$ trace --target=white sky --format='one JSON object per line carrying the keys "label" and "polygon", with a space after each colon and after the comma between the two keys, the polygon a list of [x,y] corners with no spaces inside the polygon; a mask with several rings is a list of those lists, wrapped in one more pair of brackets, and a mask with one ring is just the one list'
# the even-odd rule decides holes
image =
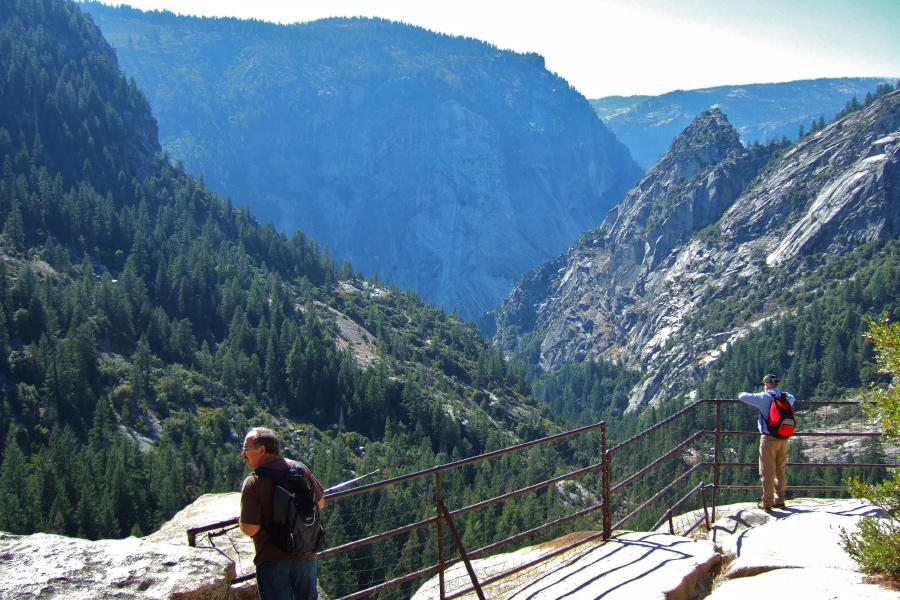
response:
{"label": "white sky", "polygon": [[[660,94],[677,89],[694,89],[721,85],[777,82],[824,77],[900,76],[900,0],[553,0],[444,0],[166,0],[128,0],[121,2],[143,10],[164,9],[181,14],[250,18],[285,23],[308,21],[333,16],[375,16],[417,25],[439,32],[476,38],[506,49],[543,54],[548,69],[559,74],[589,99],[613,95]],[[121,0],[102,0],[117,5]]]}

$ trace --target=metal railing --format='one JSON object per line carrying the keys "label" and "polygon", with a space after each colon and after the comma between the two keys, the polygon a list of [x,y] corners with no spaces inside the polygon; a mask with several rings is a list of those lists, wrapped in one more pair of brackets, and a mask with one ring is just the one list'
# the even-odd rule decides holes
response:
{"label": "metal railing", "polygon": [[[743,428],[756,423],[755,411],[736,400],[701,400],[607,450],[606,423],[599,423],[473,457],[326,495],[330,547],[319,554],[322,588],[344,600],[354,600],[378,594],[379,598],[407,598],[427,579],[437,575],[436,586],[427,596],[449,600],[473,593],[484,599],[484,587],[501,584],[512,576],[587,543],[608,540],[617,528],[655,531],[667,525],[670,532],[687,535],[702,525],[708,531],[723,494],[748,501],[736,493],[759,489],[757,463],[747,460],[757,447],[739,439],[760,434]],[[849,470],[898,468],[897,449],[878,449],[880,460],[865,460],[865,447],[854,440],[877,440],[881,435],[863,415],[858,402],[797,402],[800,429],[795,434],[789,467],[838,469],[838,478]],[[473,497],[473,482],[495,462],[505,462],[499,473],[527,484],[484,498]],[[530,547],[575,531],[589,531],[564,544],[541,544],[537,557],[506,564],[477,564],[472,561],[518,548],[528,539]],[[504,530],[496,525],[515,511],[497,507],[516,504],[533,518],[531,523],[512,523]],[[188,531],[190,545],[205,530],[219,536],[235,525],[233,519]],[[412,522],[396,523],[390,509],[400,506],[420,508],[421,518]],[[816,490],[832,493],[846,490],[842,485],[794,485],[789,492]],[[535,473],[523,479],[522,471],[535,468]],[[530,513],[520,505],[536,502]],[[808,460],[819,455],[839,460]],[[250,574],[235,579],[234,584],[254,576]],[[722,442],[731,437],[739,441],[727,445]],[[599,432],[599,440],[592,439],[591,432]],[[832,446],[820,441],[832,439]]]}
{"label": "metal railing", "polygon": [[[698,513],[703,523],[715,519],[718,507],[725,501],[748,501],[747,489],[759,493],[757,410],[735,399],[704,399],[693,403],[655,425],[608,450],[606,459],[612,478],[608,497],[613,520],[612,529],[655,530],[668,523],[670,532],[687,534],[698,526]],[[867,460],[867,444],[878,443],[881,434],[865,414],[859,401],[797,401],[798,429],[792,437],[788,466],[788,493],[819,491],[829,494],[846,493],[842,480],[850,475],[900,467],[897,448],[881,448],[879,460]],[[800,470],[811,468],[830,472],[834,484],[803,484],[804,480],[822,478],[805,476]],[[687,522],[677,524],[672,520],[677,508]],[[737,440],[727,445],[725,440]]]}
{"label": "metal railing", "polygon": [[[557,549],[525,565],[518,565],[480,580],[472,564],[473,559],[489,555],[501,549],[555,528],[559,529],[602,510],[604,506],[602,500],[581,506],[569,513],[553,519],[541,519],[541,524],[475,549],[466,549],[456,523],[463,517],[515,499],[527,498],[542,490],[584,477],[603,469],[605,452],[605,422],[596,424],[409,474],[334,494],[327,497],[328,504],[355,496],[364,496],[405,483],[427,478],[433,481],[432,493],[435,515],[421,520],[330,548],[319,554],[321,566],[327,565],[328,558],[383,542],[396,536],[405,535],[419,528],[433,527],[437,549],[437,563],[391,578],[343,596],[341,600],[354,600],[437,574],[440,598],[449,600],[474,591],[480,598],[484,598],[482,589],[514,573],[571,548]],[[492,461],[504,456],[515,455],[525,457],[518,465],[526,468],[531,459],[521,453],[529,449],[552,445],[564,439],[587,434],[596,431],[600,432],[600,443],[595,457],[599,460],[516,489],[451,510],[447,507],[445,477],[467,466]],[[454,592],[447,593],[446,571],[460,563],[464,564],[469,585],[454,584]],[[453,542],[448,549],[445,543],[445,527],[449,529]],[[602,482],[597,480],[595,488],[602,489]],[[455,550],[457,554],[453,558],[447,550]],[[579,544],[591,540],[581,539]]]}

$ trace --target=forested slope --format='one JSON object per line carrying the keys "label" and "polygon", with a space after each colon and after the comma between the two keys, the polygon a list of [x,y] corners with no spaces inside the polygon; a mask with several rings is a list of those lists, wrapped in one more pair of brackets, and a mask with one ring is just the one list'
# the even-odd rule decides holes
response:
{"label": "forested slope", "polygon": [[339,268],[326,252],[300,232],[290,236],[259,224],[249,208],[236,209],[160,152],[146,96],[119,71],[114,53],[94,25],[74,3],[57,0],[1,0],[0,9],[0,159],[0,227],[3,256],[0,273],[0,530],[16,533],[43,531],[97,538],[148,532],[203,492],[236,491],[245,471],[238,452],[245,429],[262,423],[275,427],[285,440],[286,454],[307,460],[327,486],[347,478],[365,462],[397,472],[477,453],[553,428],[526,396],[529,386],[470,324],[425,302],[415,294],[375,280],[363,281],[348,262]]}

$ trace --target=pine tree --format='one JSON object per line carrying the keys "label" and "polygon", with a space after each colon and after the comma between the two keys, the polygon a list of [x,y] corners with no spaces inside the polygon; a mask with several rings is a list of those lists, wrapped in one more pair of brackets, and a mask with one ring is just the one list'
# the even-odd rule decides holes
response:
{"label": "pine tree", "polygon": [[17,432],[15,428],[11,428],[7,436],[2,463],[0,463],[0,530],[19,534],[30,533],[33,529],[26,509],[30,504],[24,484],[27,469],[25,457],[17,441]]}
{"label": "pine tree", "polygon": [[[865,499],[884,510],[885,518],[866,516],[859,522],[859,532],[851,533],[841,529],[841,541],[843,549],[860,564],[865,572],[886,574],[896,579],[900,576],[900,472],[893,477],[876,484],[863,483],[858,477],[849,481],[851,494],[855,497]],[[888,320],[886,316],[879,321],[867,316],[869,330],[866,334],[866,340],[876,345],[878,352],[878,361],[883,370],[891,374],[895,385],[900,369],[900,324]],[[882,428],[886,439],[900,439],[900,387],[893,385],[885,389],[873,389],[869,411]]]}

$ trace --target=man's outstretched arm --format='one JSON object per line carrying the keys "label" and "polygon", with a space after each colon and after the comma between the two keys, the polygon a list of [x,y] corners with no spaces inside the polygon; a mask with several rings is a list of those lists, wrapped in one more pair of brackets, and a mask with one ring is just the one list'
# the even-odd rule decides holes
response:
{"label": "man's outstretched arm", "polygon": [[239,526],[242,532],[247,536],[252,537],[256,535],[259,531],[261,527],[260,525],[249,524],[242,521],[240,521]]}

